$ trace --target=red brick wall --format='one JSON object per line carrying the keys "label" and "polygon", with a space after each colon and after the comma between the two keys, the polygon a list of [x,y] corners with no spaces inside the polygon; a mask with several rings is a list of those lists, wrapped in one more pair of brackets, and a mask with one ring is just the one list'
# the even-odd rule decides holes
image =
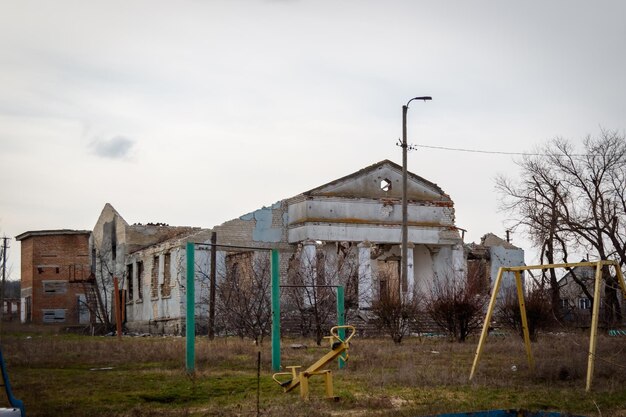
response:
{"label": "red brick wall", "polygon": [[22,241],[21,242],[21,287],[22,291],[32,287],[33,275],[32,261],[33,257],[33,239],[27,239]]}
{"label": "red brick wall", "polygon": [[[64,324],[79,324],[78,301],[77,294],[84,294],[84,288],[80,280],[88,278],[90,270],[89,241],[89,234],[78,234],[34,235],[22,240],[22,290],[32,286],[32,323],[43,323],[43,309],[66,309]],[[44,281],[61,281],[66,289],[64,293],[44,293]]]}

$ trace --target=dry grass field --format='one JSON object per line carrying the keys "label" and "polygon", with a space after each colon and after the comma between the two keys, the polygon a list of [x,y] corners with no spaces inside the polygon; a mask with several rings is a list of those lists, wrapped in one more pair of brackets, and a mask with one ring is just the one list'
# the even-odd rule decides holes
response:
{"label": "dry grass field", "polygon": [[[46,330],[5,326],[2,331],[1,344],[7,363],[14,394],[25,402],[28,416],[300,416],[418,416],[438,413],[498,409],[552,410],[587,416],[626,416],[626,337],[600,336],[592,392],[585,393],[588,337],[585,333],[543,334],[533,346],[537,366],[534,374],[526,367],[523,343],[516,335],[489,338],[476,378],[470,383],[468,378],[476,347],[476,338],[462,345],[439,338],[408,338],[398,347],[389,339],[363,339],[356,336],[351,345],[349,364],[345,370],[334,370],[335,394],[342,398],[335,403],[323,400],[323,381],[312,379],[312,400],[306,403],[301,401],[297,392],[286,394],[271,379],[269,342],[260,347],[236,338],[222,338],[210,341],[203,337],[197,339],[196,372],[192,377],[185,372],[185,339],[175,337],[125,337],[120,341],[113,337],[80,336]],[[324,354],[327,348],[315,346],[311,340],[285,339],[282,346],[282,365],[308,365]],[[257,381],[257,353],[261,350],[261,378]],[[290,349],[292,343],[306,344],[307,349]],[[257,383],[260,407],[257,411]]]}

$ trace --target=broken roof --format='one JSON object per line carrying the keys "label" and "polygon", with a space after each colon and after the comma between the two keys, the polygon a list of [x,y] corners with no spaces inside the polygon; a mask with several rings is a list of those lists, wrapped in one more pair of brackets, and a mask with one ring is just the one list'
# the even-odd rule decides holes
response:
{"label": "broken roof", "polygon": [[[380,193],[381,181],[388,181],[388,193],[385,197],[399,198],[401,195],[402,167],[389,160],[383,160],[353,173],[312,189],[301,194],[305,196],[337,196],[368,197],[366,189],[370,187],[375,188]],[[450,197],[436,184],[408,171],[408,193],[409,199],[418,200],[428,200],[451,201]],[[358,182],[365,178],[368,182]]]}
{"label": "broken roof", "polygon": [[507,249],[520,249],[520,248],[505,240],[492,233],[486,233],[481,239],[480,245],[488,247],[499,246],[503,247]]}

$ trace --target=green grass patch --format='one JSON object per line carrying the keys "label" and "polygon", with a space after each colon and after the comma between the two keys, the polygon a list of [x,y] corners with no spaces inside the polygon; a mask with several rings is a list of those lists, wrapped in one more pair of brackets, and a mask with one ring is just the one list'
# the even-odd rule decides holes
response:
{"label": "green grass patch", "polygon": [[[301,402],[297,389],[287,395],[271,378],[270,345],[262,345],[261,379],[257,381],[257,347],[237,339],[197,340],[196,372],[189,376],[185,370],[184,338],[124,338],[121,342],[113,338],[47,334],[16,333],[3,335],[2,345],[15,395],[25,402],[28,416],[114,416],[118,417],[169,416],[256,416],[257,386],[259,382],[260,416],[415,416],[449,412],[461,412],[508,408],[559,411],[589,416],[614,416],[626,416],[626,376],[619,364],[626,363],[626,355],[618,338],[601,338],[598,343],[598,359],[592,393],[585,393],[586,359],[586,338],[579,335],[545,336],[532,346],[538,364],[535,373],[526,368],[523,347],[515,336],[489,340],[475,379],[470,383],[468,378],[476,347],[474,343],[458,344],[436,339],[408,339],[400,346],[396,346],[388,339],[356,339],[351,350],[348,368],[338,371],[334,362],[327,367],[333,370],[335,394],[342,398],[338,403],[324,400],[324,384],[322,376],[311,378],[311,402]],[[327,348],[289,349],[289,342],[283,345],[283,365],[309,365],[325,353]]]}

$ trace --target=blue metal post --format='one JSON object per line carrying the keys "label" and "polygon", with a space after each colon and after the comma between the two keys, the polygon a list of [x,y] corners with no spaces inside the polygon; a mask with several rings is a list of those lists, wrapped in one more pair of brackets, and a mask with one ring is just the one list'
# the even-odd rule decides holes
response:
{"label": "blue metal post", "polygon": [[271,294],[272,316],[272,338],[271,342],[272,356],[272,371],[276,372],[280,371],[281,365],[280,342],[280,290],[279,267],[279,255],[277,250],[273,249],[271,252]]}
{"label": "blue metal post", "polygon": [[186,249],[187,270],[186,307],[186,369],[188,373],[193,373],[195,369],[195,253],[194,242],[187,242]]}
{"label": "blue metal post", "polygon": [[[341,326],[345,325],[345,320],[344,297],[344,286],[337,286],[337,296],[336,300],[337,306],[337,325]],[[338,368],[341,369],[345,368],[346,356],[345,351],[338,359]],[[345,329],[339,329],[337,333],[339,337],[343,340],[345,340]]]}

